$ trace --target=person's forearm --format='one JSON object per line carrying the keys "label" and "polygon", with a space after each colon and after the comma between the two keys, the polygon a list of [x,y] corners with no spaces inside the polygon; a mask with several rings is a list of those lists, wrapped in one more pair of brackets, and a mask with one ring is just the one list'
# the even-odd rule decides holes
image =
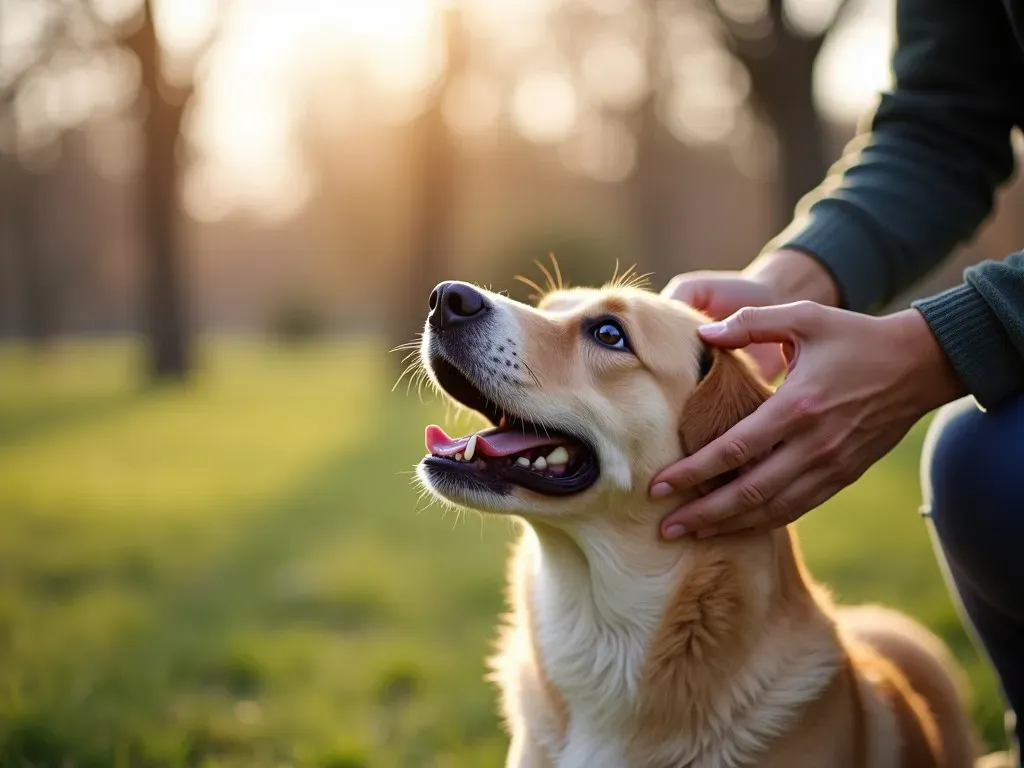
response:
{"label": "person's forearm", "polygon": [[817,260],[806,254],[795,250],[782,249],[764,254],[755,259],[744,271],[744,276],[768,286],[776,297],[779,303],[787,303],[803,300],[807,300],[828,306],[838,306],[839,296],[837,287],[831,275]]}
{"label": "person's forearm", "polygon": [[836,281],[841,307],[860,312],[876,312],[940,264],[956,246],[972,235],[991,210],[994,190],[1009,178],[1015,164],[1009,136],[1015,124],[1024,123],[1024,68],[1003,9],[997,3],[969,3],[962,0],[897,0],[897,47],[893,64],[895,83],[893,91],[884,95],[870,125],[870,132],[854,144],[831,178],[805,200],[811,203],[773,243],[771,248],[787,248],[814,254]]}

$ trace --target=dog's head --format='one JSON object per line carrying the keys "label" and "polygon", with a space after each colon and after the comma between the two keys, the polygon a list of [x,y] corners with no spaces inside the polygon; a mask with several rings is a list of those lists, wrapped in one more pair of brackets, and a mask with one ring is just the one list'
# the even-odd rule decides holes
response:
{"label": "dog's head", "polygon": [[648,508],[648,485],[656,472],[715,438],[759,406],[770,392],[740,354],[707,348],[700,340],[696,329],[706,318],[683,304],[637,288],[576,289],[551,293],[535,308],[460,282],[445,282],[433,292],[420,354],[432,381],[452,399],[483,416],[494,426],[469,436],[452,439],[436,425],[426,428],[427,455],[418,468],[426,488],[449,502],[478,510],[519,514],[529,519],[568,519],[626,508],[633,516]]}

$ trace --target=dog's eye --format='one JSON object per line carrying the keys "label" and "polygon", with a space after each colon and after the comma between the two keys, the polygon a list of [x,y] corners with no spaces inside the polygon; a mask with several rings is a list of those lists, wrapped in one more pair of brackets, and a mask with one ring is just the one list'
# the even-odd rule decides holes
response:
{"label": "dog's eye", "polygon": [[609,321],[605,321],[596,325],[592,332],[595,339],[604,346],[616,349],[626,349],[626,343],[625,335],[621,327],[616,323]]}

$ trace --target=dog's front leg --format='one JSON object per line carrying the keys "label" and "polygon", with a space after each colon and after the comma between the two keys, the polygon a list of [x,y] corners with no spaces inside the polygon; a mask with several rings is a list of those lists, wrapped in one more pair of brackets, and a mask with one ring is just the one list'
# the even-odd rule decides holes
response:
{"label": "dog's front leg", "polygon": [[555,768],[553,763],[545,751],[530,735],[525,729],[521,728],[514,733],[506,759],[505,768]]}

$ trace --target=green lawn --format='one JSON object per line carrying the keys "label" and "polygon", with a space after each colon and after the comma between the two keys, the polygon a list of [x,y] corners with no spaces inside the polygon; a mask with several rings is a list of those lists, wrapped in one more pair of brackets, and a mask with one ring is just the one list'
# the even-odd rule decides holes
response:
{"label": "green lawn", "polygon": [[[245,341],[217,341],[203,347],[202,375],[187,387],[147,388],[139,382],[137,350],[126,342],[88,342],[58,347],[39,360],[17,346],[0,346],[0,766],[157,766],[480,767],[501,765],[505,742],[498,727],[492,690],[482,680],[495,615],[500,611],[503,564],[510,529],[506,522],[419,509],[408,471],[420,456],[423,424],[444,417],[444,409],[389,389],[383,352],[369,343],[339,342],[286,350]],[[974,655],[946,596],[920,519],[916,459],[922,433],[917,432],[884,463],[802,525],[804,549],[813,571],[847,600],[879,600],[904,608],[945,635],[967,667],[975,686],[977,719],[990,741],[1002,743],[1001,716],[992,679]]]}

